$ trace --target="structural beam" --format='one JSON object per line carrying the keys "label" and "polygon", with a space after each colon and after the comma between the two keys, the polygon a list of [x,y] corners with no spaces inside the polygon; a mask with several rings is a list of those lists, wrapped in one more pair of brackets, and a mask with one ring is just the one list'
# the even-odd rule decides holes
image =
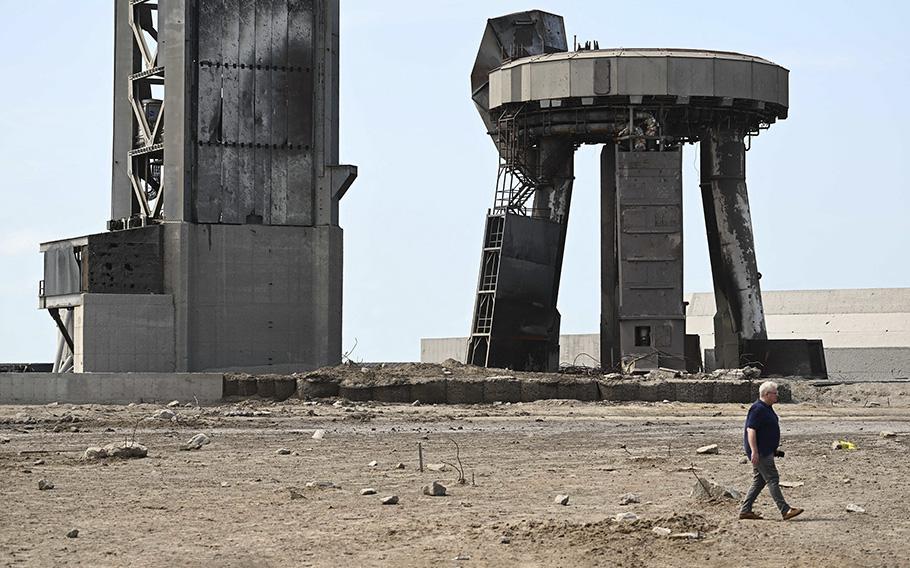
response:
{"label": "structural beam", "polygon": [[745,175],[745,149],[743,132],[715,126],[705,132],[701,142],[701,188],[717,309],[715,320],[715,336],[717,364],[721,367],[739,367],[740,344],[743,340],[767,339],[767,332],[761,296]]}

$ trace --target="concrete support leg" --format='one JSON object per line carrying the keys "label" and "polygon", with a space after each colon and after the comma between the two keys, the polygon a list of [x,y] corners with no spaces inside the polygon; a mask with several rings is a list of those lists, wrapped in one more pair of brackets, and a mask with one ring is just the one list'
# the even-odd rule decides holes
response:
{"label": "concrete support leg", "polygon": [[616,238],[617,211],[616,206],[616,144],[604,144],[601,155],[601,304],[600,327],[600,362],[603,369],[613,368],[620,363],[621,355],[619,340],[618,307],[618,272]]}
{"label": "concrete support leg", "polygon": [[701,143],[701,189],[705,214],[706,227],[717,308],[715,319],[715,350],[718,367],[739,367],[739,342],[746,339],[767,339],[767,334],[761,296],[745,176],[745,149],[742,133],[731,129],[713,128],[706,132]]}
{"label": "concrete support leg", "polygon": [[535,193],[533,203],[533,216],[539,218],[546,218],[552,221],[565,224],[568,218],[574,175],[574,147],[572,143],[558,138],[543,138],[538,145],[538,161],[536,174],[540,184]]}

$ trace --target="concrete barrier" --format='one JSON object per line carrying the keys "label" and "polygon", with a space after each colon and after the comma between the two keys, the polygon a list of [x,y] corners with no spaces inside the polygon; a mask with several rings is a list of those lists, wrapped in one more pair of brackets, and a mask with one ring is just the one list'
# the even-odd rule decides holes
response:
{"label": "concrete barrier", "polygon": [[408,403],[413,402],[412,393],[412,385],[409,383],[398,383],[396,384],[375,385],[372,390],[372,399],[379,402],[400,403]]}
{"label": "concrete barrier", "polygon": [[373,386],[362,385],[351,382],[342,382],[339,386],[339,391],[338,396],[353,401],[362,402],[374,400],[373,393]]}
{"label": "concrete barrier", "polygon": [[447,401],[447,380],[442,378],[430,378],[428,379],[419,379],[411,385],[411,396],[414,401],[419,401],[423,404],[445,404]]}
{"label": "concrete barrier", "polygon": [[521,402],[532,402],[536,400],[546,400],[559,398],[559,388],[558,379],[530,379],[522,380],[521,385]]}
{"label": "concrete barrier", "polygon": [[572,399],[582,401],[595,401],[600,400],[598,385],[596,379],[581,378],[570,380],[563,380],[558,383],[557,393],[557,397],[561,399]]}
{"label": "concrete barrier", "polygon": [[522,401],[522,382],[513,377],[488,377],[483,382],[483,400],[485,403],[502,402],[518,402]]}
{"label": "concrete barrier", "polygon": [[0,378],[0,404],[46,404],[52,402],[79,404],[127,404],[133,402],[166,402],[172,400],[188,402],[197,400],[201,403],[213,403],[221,400],[224,392],[223,375],[218,373],[1,373]]}
{"label": "concrete barrier", "polygon": [[337,397],[339,394],[339,382],[335,379],[324,377],[310,377],[306,378],[301,378],[296,380],[297,396],[304,399],[313,398],[322,398]]}
{"label": "concrete barrier", "polygon": [[477,404],[484,402],[484,386],[483,381],[448,379],[446,385],[446,401],[450,404]]}
{"label": "concrete barrier", "polygon": [[297,389],[297,381],[293,378],[276,378],[274,382],[274,396],[275,400],[282,401],[286,400],[294,395]]}
{"label": "concrete barrier", "polygon": [[263,398],[270,399],[275,399],[275,379],[271,377],[257,377],[257,395]]}

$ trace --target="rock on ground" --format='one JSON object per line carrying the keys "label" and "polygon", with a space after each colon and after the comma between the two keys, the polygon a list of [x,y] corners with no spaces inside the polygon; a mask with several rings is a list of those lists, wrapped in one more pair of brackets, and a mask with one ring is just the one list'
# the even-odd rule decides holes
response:
{"label": "rock on ground", "polygon": [[124,459],[139,458],[145,458],[148,453],[148,449],[143,445],[133,442],[127,441],[123,442],[108,444],[102,448],[107,453],[108,457]]}
{"label": "rock on ground", "polygon": [[372,488],[365,488],[361,490],[360,495],[365,495],[363,496],[370,495],[374,495],[377,493],[376,489]]}
{"label": "rock on ground", "polygon": [[690,496],[697,498],[695,499],[705,500],[726,499],[741,500],[742,496],[741,492],[732,487],[722,486],[704,478],[699,477],[693,486]]}
{"label": "rock on ground", "polygon": [[556,495],[554,499],[554,503],[561,505],[567,505],[569,501],[569,495],[563,494]]}
{"label": "rock on ground", "polygon": [[640,503],[640,495],[633,493],[626,493],[620,497],[620,505],[626,505],[636,503]]}
{"label": "rock on ground", "polygon": [[186,450],[197,450],[211,442],[210,438],[204,433],[198,433],[191,438],[191,439],[187,441],[185,445],[180,448]]}
{"label": "rock on ground", "polygon": [[447,488],[443,485],[437,481],[433,481],[432,484],[423,487],[423,494],[430,496],[446,496]]}
{"label": "rock on ground", "polygon": [[169,409],[161,409],[153,415],[153,418],[160,420],[172,420],[176,419],[176,413]]}
{"label": "rock on ground", "polygon": [[148,449],[144,445],[133,442],[125,441],[116,443],[109,444],[103,447],[90,447],[85,450],[82,456],[82,461],[89,461],[110,458],[126,459],[141,458],[147,457]]}
{"label": "rock on ground", "polygon": [[399,497],[396,495],[392,495],[385,497],[380,501],[384,505],[395,505],[399,503]]}
{"label": "rock on ground", "polygon": [[712,444],[697,448],[696,451],[697,454],[718,454],[718,444]]}
{"label": "rock on ground", "polygon": [[43,491],[44,490],[49,490],[54,489],[55,486],[54,483],[46,479],[40,479],[38,482],[38,489]]}
{"label": "rock on ground", "polygon": [[79,533],[79,529],[72,529],[66,533],[66,537],[69,538],[77,538]]}

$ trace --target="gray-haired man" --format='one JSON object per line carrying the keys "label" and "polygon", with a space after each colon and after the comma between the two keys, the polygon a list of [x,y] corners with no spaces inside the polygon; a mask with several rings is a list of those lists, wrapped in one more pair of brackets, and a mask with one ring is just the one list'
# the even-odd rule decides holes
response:
{"label": "gray-haired man", "polygon": [[784,498],[779,485],[779,476],[774,460],[780,440],[780,432],[778,418],[772,407],[778,401],[778,384],[768,381],[759,386],[759,399],[751,407],[747,416],[744,429],[744,449],[753,466],[753,482],[741,506],[739,519],[760,519],[762,515],[752,512],[753,504],[758,495],[766,485],[784,520],[789,520],[802,513],[803,509],[790,507]]}

